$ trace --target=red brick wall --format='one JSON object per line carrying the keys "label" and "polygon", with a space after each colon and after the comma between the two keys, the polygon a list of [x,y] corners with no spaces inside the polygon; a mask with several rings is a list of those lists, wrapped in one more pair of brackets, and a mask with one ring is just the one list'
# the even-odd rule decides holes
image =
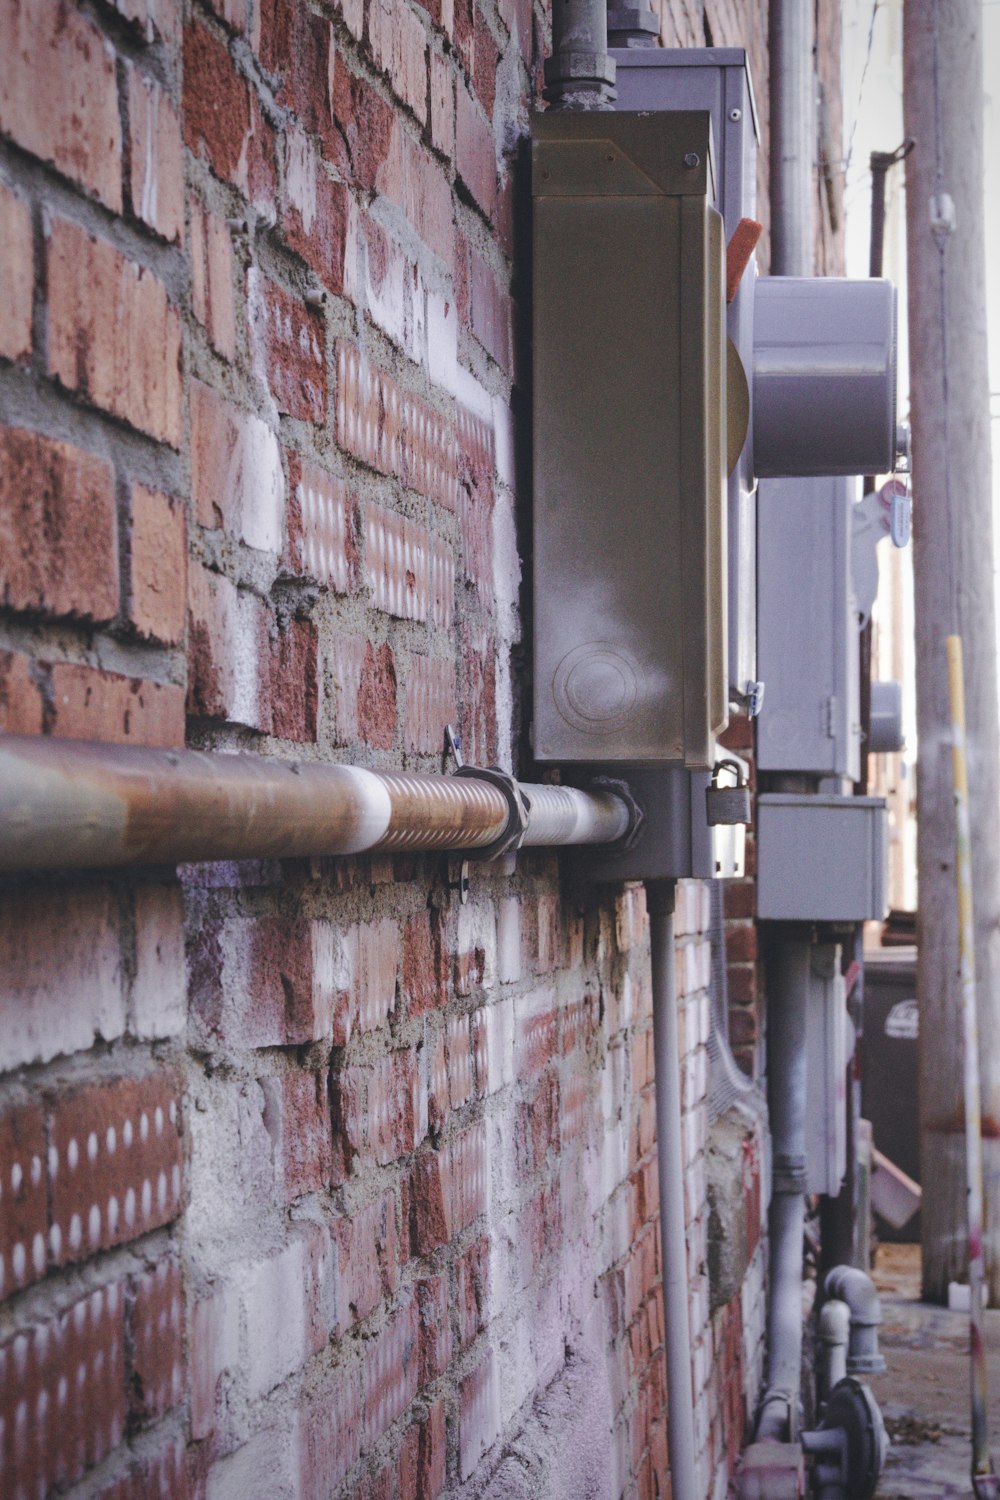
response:
{"label": "red brick wall", "polygon": [[[420,1500],[509,1483],[526,1467],[538,1494],[553,1495],[570,1450],[609,1498],[667,1493],[647,927],[639,888],[600,901],[570,893],[554,856],[532,854],[510,876],[474,869],[469,905],[459,905],[441,857],[242,864],[6,883],[0,891],[0,1491],[16,1497],[77,1484],[96,1496]],[[517,199],[528,110],[538,93],[547,17],[528,0],[0,0],[0,726],[10,731],[438,769],[444,723],[460,727],[468,759],[512,764],[522,723],[519,472],[516,384],[525,356]],[[682,887],[678,917],[692,1314],[704,1491],[738,1446],[752,1371],[743,1371],[750,1303],[708,1317],[704,1175],[708,954],[704,892]],[[764,68],[766,9],[677,1],[660,7],[669,44],[745,44]]]}

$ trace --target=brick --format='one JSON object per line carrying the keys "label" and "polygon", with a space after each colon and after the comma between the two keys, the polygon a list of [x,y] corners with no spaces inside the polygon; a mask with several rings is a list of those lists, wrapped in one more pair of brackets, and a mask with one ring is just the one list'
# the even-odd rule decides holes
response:
{"label": "brick", "polygon": [[270,648],[266,605],[254,595],[236,588],[230,580],[193,561],[189,571],[188,712],[196,717],[239,723],[268,733],[271,726]]}
{"label": "brick", "polygon": [[187,549],[184,507],[181,500],[136,484],[133,488],[129,563],[130,585],[130,620],[142,636],[168,644],[178,644],[183,638],[186,616],[187,582]]}
{"label": "brick", "polygon": [[153,437],[179,449],[182,435],[180,315],[168,301],[165,287],[151,270],[125,258],[106,241],[94,239],[78,226],[57,216],[52,223],[48,248],[49,321],[48,366],[50,373],[65,387]]}
{"label": "brick", "polygon": [[755,925],[747,923],[742,925],[728,925],[725,936],[727,962],[734,963],[755,961],[758,955],[757,935]]}
{"label": "brick", "polygon": [[435,50],[430,53],[430,112],[432,145],[449,160],[454,156],[455,138],[455,91],[454,76],[449,58]]}
{"label": "brick", "polygon": [[421,1353],[421,1385],[429,1383],[447,1370],[452,1358],[452,1342],[450,1318],[449,1280],[446,1274],[437,1274],[423,1278],[415,1284],[420,1321]]}
{"label": "brick", "polygon": [[50,1252],[54,1265],[75,1263],[103,1249],[127,1242],[175,1219],[182,1209],[182,1155],[180,1135],[180,1099],[177,1079],[168,1073],[152,1073],[143,1078],[124,1078],[62,1092],[52,1106],[49,1124]]}
{"label": "brick", "polygon": [[299,1070],[261,1081],[265,1100],[264,1121],[272,1140],[283,1198],[287,1202],[305,1193],[321,1191],[330,1184],[333,1169],[332,1128],[326,1074]]}
{"label": "brick", "polygon": [[327,391],[324,320],[321,312],[306,305],[302,300],[252,270],[248,277],[248,298],[252,334],[263,358],[263,373],[279,410],[295,418],[318,423],[325,420]]}
{"label": "brick", "polygon": [[259,1430],[228,1455],[213,1462],[207,1454],[204,1460],[205,1472],[199,1483],[198,1493],[212,1500],[272,1500],[276,1496],[287,1496],[300,1493],[295,1487],[295,1457],[285,1426],[280,1426],[272,1419],[270,1424]]}
{"label": "brick", "polygon": [[0,1115],[0,1300],[44,1275],[46,1266],[47,1216],[47,1198],[46,1149],[43,1114],[37,1103],[14,1104]]}
{"label": "brick", "polygon": [[153,1268],[140,1272],[132,1281],[126,1303],[126,1325],[131,1345],[130,1378],[130,1413],[142,1423],[162,1416],[180,1401],[183,1391],[183,1306],[180,1267],[176,1257],[166,1257]]}
{"label": "brick", "polygon": [[0,182],[0,318],[0,357],[15,360],[30,354],[32,345],[32,304],[34,284],[34,258],[31,214],[28,205]]}
{"label": "brick", "polygon": [[409,1202],[411,1249],[415,1255],[424,1255],[453,1238],[475,1220],[486,1209],[486,1146],[485,1127],[479,1122],[453,1138],[441,1150],[420,1152],[412,1166],[409,1181]]}
{"label": "brick", "polygon": [[386,1194],[352,1214],[332,1221],[331,1231],[338,1255],[338,1283],[340,1299],[338,1333],[341,1337],[372,1312],[384,1296],[391,1296],[397,1287],[399,1255],[396,1232],[395,1203],[392,1194]]}
{"label": "brick", "polygon": [[497,725],[496,646],[486,631],[463,623],[459,631],[461,670],[459,690],[461,709],[459,726],[467,762],[477,764],[494,764],[497,758],[496,749]]}
{"label": "brick", "polygon": [[342,55],[338,50],[333,62],[333,117],[336,129],[331,160],[347,182],[370,192],[393,166],[392,157],[396,156],[395,168],[398,174],[398,129],[391,106],[366,80],[348,71]]}
{"label": "brick", "polygon": [[406,1462],[400,1462],[400,1500],[434,1500],[443,1491],[446,1480],[447,1441],[445,1407],[442,1399],[430,1407],[427,1415],[408,1431],[406,1443]]}
{"label": "brick", "polygon": [[485,1328],[488,1318],[490,1259],[490,1243],[487,1237],[480,1237],[460,1257],[457,1268],[457,1303],[459,1347],[464,1351]]}
{"label": "brick", "polygon": [[403,741],[406,751],[429,754],[440,753],[443,742],[443,727],[457,718],[454,663],[450,660],[415,655],[410,657],[406,678]]}
{"label": "brick", "polygon": [[376,607],[400,618],[432,622],[446,629],[451,625],[454,607],[454,561],[449,545],[408,518],[396,515],[373,503],[368,503],[365,515],[366,565]]}
{"label": "brick", "polygon": [[68,0],[51,0],[42,6],[34,0],[0,0],[0,33],[6,40],[0,56],[0,130],[25,150],[52,165],[116,213],[122,209],[122,150],[114,50],[93,24]]}
{"label": "brick", "polygon": [[190,259],[192,307],[196,318],[205,327],[213,348],[227,360],[234,360],[236,353],[236,332],[233,297],[235,266],[230,232],[224,220],[191,196],[190,200]]}
{"label": "brick", "polygon": [[300,1402],[297,1408],[293,1438],[298,1460],[298,1487],[295,1492],[305,1500],[326,1500],[357,1461],[361,1450],[362,1414],[362,1372],[359,1366],[345,1368],[341,1366],[329,1372],[324,1386],[320,1386],[315,1395]]}
{"label": "brick", "polygon": [[185,739],[184,690],[179,686],[126,677],[73,663],[57,663],[52,666],[52,734],[58,737],[157,747],[183,746]]}
{"label": "brick", "polygon": [[219,179],[233,184],[258,207],[270,208],[274,201],[275,175],[273,138],[246,80],[237,70],[230,51],[205,27],[193,19],[184,28],[182,112],[185,142],[195,154],[204,156]]}
{"label": "brick", "polygon": [[331,959],[336,995],[333,1023],[333,1041],[335,1046],[344,1046],[355,1033],[363,1034],[374,1030],[384,1024],[394,1008],[400,943],[396,922],[391,917],[372,922],[355,924],[339,935],[330,930],[330,940],[334,950]]}
{"label": "brick", "polygon": [[465,86],[459,80],[456,93],[456,136],[455,159],[458,176],[487,219],[491,219],[495,208],[497,188],[496,146],[490,130]]}
{"label": "brick", "polygon": [[756,889],[753,881],[743,881],[727,880],[724,884],[724,897],[725,915],[727,920],[752,919],[756,913]]}
{"label": "brick", "polygon": [[248,9],[247,0],[211,0],[211,10],[231,29],[240,33],[246,33],[248,24]]}
{"label": "brick", "polygon": [[180,120],[165,90],[154,80],[133,67],[128,70],[128,96],[131,178],[130,186],[133,211],[152,230],[170,243],[181,244],[184,238],[184,173]]}
{"label": "brick", "polygon": [[261,57],[268,71],[277,75],[276,99],[298,118],[306,132],[319,135],[326,155],[334,144],[333,120],[330,105],[330,84],[335,48],[332,28],[329,20],[290,0],[265,0],[260,9],[259,44]]}
{"label": "brick", "polygon": [[396,694],[397,682],[393,653],[387,642],[376,648],[371,641],[365,645],[357,703],[357,720],[360,737],[374,748],[391,749],[395,739],[397,716]]}
{"label": "brick", "polygon": [[373,1445],[383,1433],[387,1431],[409,1406],[419,1390],[421,1367],[421,1346],[417,1302],[413,1299],[395,1314],[368,1343],[364,1359],[364,1430],[366,1445]]}
{"label": "brick", "polygon": [[347,635],[339,635],[327,645],[323,670],[324,687],[322,717],[322,736],[330,738],[334,746],[354,745],[360,737],[358,714],[361,678],[368,646],[363,638]]}
{"label": "brick", "polygon": [[[108,1043],[124,1031],[125,1012],[117,901],[107,889],[93,885],[48,888],[24,884],[0,893],[0,970],[4,977],[0,998],[0,1067],[5,1072],[24,1063],[43,1062],[90,1048],[99,1037]],[[51,939],[57,930],[60,939],[56,945]]]}
{"label": "brick", "polygon": [[216,1403],[220,1384],[228,1371],[239,1365],[239,1303],[236,1288],[221,1285],[197,1301],[191,1309],[189,1341],[191,1437],[196,1441],[209,1436],[215,1429]]}
{"label": "brick", "polygon": [[463,1482],[472,1474],[482,1456],[493,1446],[500,1434],[500,1406],[497,1373],[494,1355],[491,1351],[480,1365],[461,1383],[459,1408],[459,1457],[460,1475]]}
{"label": "brick", "polygon": [[0,429],[0,597],[7,609],[75,616],[105,623],[118,611],[117,529],[113,471],[107,462],[70,445],[15,428]]}
{"label": "brick", "polygon": [[203,923],[188,952],[191,1014],[206,1043],[223,1043],[244,1048],[304,1045],[331,1035],[334,990],[325,925],[305,919],[261,916],[254,918],[233,917],[216,924]]}
{"label": "brick", "polygon": [[500,59],[500,52],[481,9],[477,5],[475,11],[474,28],[474,45],[473,86],[488,119],[492,118],[496,93],[497,72]]}
{"label": "brick", "polygon": [[286,244],[307,263],[327,291],[338,296],[344,288],[345,268],[345,252],[348,212],[348,192],[346,184],[333,179],[303,132],[292,126],[285,132],[285,203],[283,223]]}
{"label": "brick", "polygon": [[201,382],[192,381],[190,391],[192,469],[192,492],[197,522],[208,529],[223,529],[255,549],[277,555],[281,551],[284,516],[285,485],[277,436],[261,419],[234,406]]}
{"label": "brick", "polygon": [[391,0],[371,0],[368,13],[369,44],[375,66],[386,75],[397,98],[416,115],[422,125],[427,122],[427,57],[426,34],[417,14],[407,5],[400,5]]}
{"label": "brick", "polygon": [[340,339],[337,344],[337,440],[340,447],[371,467],[383,473],[396,475],[408,486],[453,510],[457,502],[457,453],[454,433],[443,417],[424,402],[404,390],[387,373],[374,369],[355,346]]}
{"label": "brick", "polygon": [[369,1067],[348,1068],[334,1076],[335,1122],[346,1167],[354,1156],[385,1165],[409,1154],[425,1136],[427,1129],[427,1098],[417,1056],[411,1051],[398,1050],[381,1056]]}
{"label": "brick", "polygon": [[403,959],[401,993],[410,1015],[417,1015],[445,1003],[448,993],[448,960],[440,913],[436,910],[424,910],[407,919],[403,935]]}
{"label": "brick", "polygon": [[272,682],[281,685],[281,691],[273,694],[271,732],[277,737],[299,743],[315,742],[317,733],[319,684],[318,673],[318,632],[315,623],[308,619],[295,618],[286,622],[273,643],[270,673]]}
{"label": "brick", "polygon": [[359,563],[354,533],[354,509],[345,481],[292,454],[288,454],[292,489],[286,513],[286,538],[284,557],[295,573],[309,577],[341,594],[350,592],[358,575]]}
{"label": "brick", "polygon": [[43,706],[40,688],[33,674],[31,658],[21,653],[0,651],[0,729],[9,733],[36,735],[43,731]]}
{"label": "brick", "polygon": [[137,885],[133,894],[135,929],[135,965],[131,993],[129,1029],[133,1035],[144,1040],[156,1040],[178,1035],[184,1028],[187,1012],[182,892],[178,886]]}
{"label": "brick", "polygon": [[11,1496],[48,1494],[51,1487],[75,1482],[112,1452],[122,1440],[125,1432],[124,1301],[122,1285],[113,1283],[82,1298],[60,1316],[35,1323],[0,1349],[0,1424],[5,1432],[4,1471],[5,1488]]}
{"label": "brick", "polygon": [[265,1395],[305,1363],[326,1342],[333,1319],[325,1305],[331,1267],[328,1235],[318,1226],[307,1226],[277,1252],[236,1269],[249,1353],[245,1368],[248,1391],[253,1400]]}
{"label": "brick", "polygon": [[507,374],[512,372],[511,351],[511,317],[510,300],[500,288],[495,273],[481,255],[473,248],[470,252],[470,282],[472,331],[484,349]]}

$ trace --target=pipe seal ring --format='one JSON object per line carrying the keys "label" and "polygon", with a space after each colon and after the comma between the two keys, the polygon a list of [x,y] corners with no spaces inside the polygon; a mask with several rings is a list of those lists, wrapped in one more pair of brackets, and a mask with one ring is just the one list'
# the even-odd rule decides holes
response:
{"label": "pipe seal ring", "polygon": [[632,849],[639,839],[646,819],[645,814],[626,781],[607,776],[597,776],[588,783],[588,788],[598,789],[611,792],[625,804],[628,812],[628,825],[622,837],[613,843],[601,846],[606,853],[622,853]]}

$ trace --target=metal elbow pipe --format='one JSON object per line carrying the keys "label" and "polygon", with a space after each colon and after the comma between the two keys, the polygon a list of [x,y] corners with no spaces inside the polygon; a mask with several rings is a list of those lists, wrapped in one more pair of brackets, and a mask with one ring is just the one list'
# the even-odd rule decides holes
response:
{"label": "metal elbow pipe", "polygon": [[847,1376],[847,1355],[850,1331],[850,1309],[844,1301],[832,1298],[824,1303],[818,1319],[818,1338],[824,1350],[823,1395],[825,1399],[836,1385]]}
{"label": "metal elbow pipe", "polygon": [[847,1371],[851,1374],[883,1372],[886,1366],[879,1349],[878,1330],[882,1318],[879,1295],[870,1277],[858,1268],[842,1264],[829,1271],[824,1281],[825,1297],[846,1303],[850,1316],[850,1329]]}

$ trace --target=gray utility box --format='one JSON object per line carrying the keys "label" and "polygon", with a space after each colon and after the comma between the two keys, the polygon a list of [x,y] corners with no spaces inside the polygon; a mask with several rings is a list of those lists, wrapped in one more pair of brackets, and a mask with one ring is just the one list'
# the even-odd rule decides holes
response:
{"label": "gray utility box", "polygon": [[882,798],[823,795],[769,793],[758,796],[757,813],[758,884],[757,889],[758,917],[767,920],[850,923],[883,918],[886,912],[886,806]]}
{"label": "gray utility box", "polygon": [[857,611],[851,578],[851,526],[856,480],[831,478],[761,480],[758,495],[758,666],[766,687],[757,730],[757,769],[860,778],[859,640]]}
{"label": "gray utility box", "polygon": [[[726,240],[730,239],[742,217],[755,218],[758,124],[746,52],[742,49],[709,48],[669,49],[653,47],[610,49],[616,65],[617,110],[709,110],[718,165],[716,206],[723,215]],[[755,502],[750,443],[745,443],[728,479],[728,632],[729,680],[737,697],[758,674],[755,658]],[[727,330],[734,357],[738,351],[743,368],[736,371],[743,389],[752,360],[755,268],[752,263],[733,302],[727,307]],[[741,404],[733,390],[729,391],[730,420],[739,422]]]}
{"label": "gray utility box", "polygon": [[635,844],[626,851],[602,850],[597,860],[591,850],[585,856],[588,879],[619,884],[622,880],[735,878],[744,875],[745,826],[741,824],[708,826],[705,795],[711,773],[674,768],[662,770],[640,770],[628,772],[628,785],[644,817]]}
{"label": "gray utility box", "polygon": [[711,123],[708,112],[648,114],[558,112],[533,119],[534,275],[533,465],[534,471],[534,753],[537,761],[630,767],[643,765],[711,767],[715,736],[727,722],[725,430],[725,304],[723,224],[714,207]]}

